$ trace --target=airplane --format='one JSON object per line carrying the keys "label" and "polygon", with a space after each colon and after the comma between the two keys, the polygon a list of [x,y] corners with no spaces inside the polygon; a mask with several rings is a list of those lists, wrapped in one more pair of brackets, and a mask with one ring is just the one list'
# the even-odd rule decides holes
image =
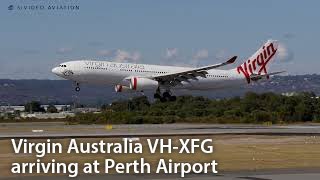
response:
{"label": "airplane", "polygon": [[71,61],[63,63],[52,69],[53,73],[65,79],[74,81],[76,86],[75,90],[80,92],[80,84],[84,83],[93,84],[113,85],[116,92],[135,92],[154,91],[154,98],[158,99],[162,102],[169,101],[175,101],[177,97],[172,94],[172,90],[177,89],[200,90],[210,90],[223,89],[241,86],[263,79],[269,79],[270,76],[286,72],[284,71],[274,72],[268,73],[271,62],[275,59],[278,48],[278,41],[274,40],[269,40],[261,46],[251,57],[247,59],[238,67],[227,70],[222,70],[217,68],[231,64],[235,62],[237,56],[234,56],[224,62],[207,66],[194,68],[186,67],[167,66],[143,64],[110,62],[106,61],[84,60]]}

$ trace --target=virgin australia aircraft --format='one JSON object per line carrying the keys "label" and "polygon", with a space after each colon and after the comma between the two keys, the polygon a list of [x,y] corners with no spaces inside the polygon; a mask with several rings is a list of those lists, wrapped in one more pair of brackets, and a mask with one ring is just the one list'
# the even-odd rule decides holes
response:
{"label": "virgin australia aircraft", "polygon": [[116,92],[142,92],[146,90],[150,90],[155,92],[154,97],[158,98],[162,101],[173,101],[177,98],[172,95],[172,89],[207,90],[221,89],[245,85],[258,80],[268,78],[272,75],[278,74],[285,71],[268,73],[270,63],[274,60],[278,49],[278,42],[274,40],[268,40],[261,48],[242,64],[235,68],[228,70],[216,69],[235,62],[237,55],[231,58],[225,62],[217,64],[196,68],[169,66],[125,63],[120,63],[103,61],[83,60],[72,61],[60,64],[59,66],[52,69],[53,73],[65,79],[71,80],[75,82],[76,86],[75,90],[80,91],[79,85],[83,83],[93,84],[114,85]]}

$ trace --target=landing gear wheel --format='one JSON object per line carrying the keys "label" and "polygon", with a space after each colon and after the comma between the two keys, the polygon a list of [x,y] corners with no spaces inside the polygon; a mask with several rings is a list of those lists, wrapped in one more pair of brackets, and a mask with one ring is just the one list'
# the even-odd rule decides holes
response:
{"label": "landing gear wheel", "polygon": [[160,97],[160,102],[166,102],[168,100],[166,98],[162,97]]}
{"label": "landing gear wheel", "polygon": [[157,93],[155,93],[154,96],[155,99],[161,99],[161,95]]}
{"label": "landing gear wheel", "polygon": [[80,90],[80,87],[76,87],[75,90],[77,92],[81,91]]}
{"label": "landing gear wheel", "polygon": [[169,92],[164,92],[163,95],[164,98],[170,98],[171,96]]}
{"label": "landing gear wheel", "polygon": [[176,101],[176,96],[172,96],[170,91],[168,90],[165,91],[162,95],[161,97],[161,94],[160,89],[157,89],[156,93],[154,94],[154,98],[157,99],[161,100],[159,101],[161,102],[172,101]]}
{"label": "landing gear wheel", "polygon": [[169,99],[169,101],[176,101],[176,96],[170,96]]}
{"label": "landing gear wheel", "polygon": [[163,98],[167,101],[176,101],[176,96],[171,96],[170,92],[166,91],[168,92],[164,92],[163,94]]}

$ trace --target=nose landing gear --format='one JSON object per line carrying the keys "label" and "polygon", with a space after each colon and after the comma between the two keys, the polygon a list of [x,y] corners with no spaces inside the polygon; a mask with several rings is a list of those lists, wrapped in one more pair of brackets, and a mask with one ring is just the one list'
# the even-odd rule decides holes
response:
{"label": "nose landing gear", "polygon": [[76,87],[75,90],[77,92],[81,91],[80,90],[80,87]]}
{"label": "nose landing gear", "polygon": [[75,85],[76,83],[75,91],[78,92],[80,91],[79,83],[76,82]]}

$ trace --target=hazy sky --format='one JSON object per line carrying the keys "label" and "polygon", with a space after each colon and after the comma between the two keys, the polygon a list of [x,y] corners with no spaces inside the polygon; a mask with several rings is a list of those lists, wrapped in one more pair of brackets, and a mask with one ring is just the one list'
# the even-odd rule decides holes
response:
{"label": "hazy sky", "polygon": [[[269,39],[277,39],[283,44],[282,55],[284,56],[276,66],[286,70],[291,74],[297,74],[318,73],[320,62],[318,57],[320,37],[320,1],[270,0],[266,1],[258,0],[224,1],[206,0],[160,0],[156,1],[144,0],[64,0],[0,0],[0,78],[29,79],[27,78],[48,79],[56,78],[51,72],[51,68],[64,61],[89,58],[122,62],[137,62],[155,64],[184,65],[195,66],[213,64],[233,55],[239,55],[238,63],[242,61],[255,52],[262,43]],[[80,10],[48,10],[47,5],[70,5],[78,5]],[[45,9],[35,10],[18,10],[25,5],[43,5]],[[11,11],[9,5],[13,5]]]}

